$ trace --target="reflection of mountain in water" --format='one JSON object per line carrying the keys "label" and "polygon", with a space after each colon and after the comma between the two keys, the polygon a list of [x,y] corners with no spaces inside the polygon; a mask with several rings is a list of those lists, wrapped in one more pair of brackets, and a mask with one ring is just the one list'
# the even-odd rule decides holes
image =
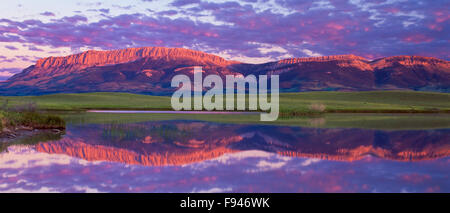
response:
{"label": "reflection of mountain in water", "polygon": [[404,161],[413,161],[440,158],[450,155],[450,138],[449,130],[382,131],[378,130],[346,129],[324,129],[259,125],[222,124],[205,122],[183,121],[159,121],[131,124],[119,124],[72,126],[67,129],[67,135],[59,141],[37,144],[36,150],[49,153],[59,153],[81,158],[92,161],[99,160],[119,162],[134,164],[158,166],[167,165],[181,165],[201,161],[218,157],[226,153],[236,152],[244,150],[262,150],[289,156],[296,156],[349,161],[357,160],[370,154],[381,158]]}
{"label": "reflection of mountain in water", "polygon": [[65,132],[54,132],[50,130],[37,130],[37,132],[29,132],[27,131],[18,137],[13,139],[9,139],[5,141],[0,141],[0,153],[4,152],[8,152],[8,147],[14,145],[33,145],[48,141],[53,141],[60,140],[61,136],[65,134]]}

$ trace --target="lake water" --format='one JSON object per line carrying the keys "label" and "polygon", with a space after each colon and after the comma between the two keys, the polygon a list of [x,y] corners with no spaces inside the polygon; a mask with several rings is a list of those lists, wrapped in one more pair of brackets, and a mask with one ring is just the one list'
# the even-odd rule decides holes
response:
{"label": "lake water", "polygon": [[0,191],[5,192],[450,192],[450,128],[406,129],[305,127],[301,125],[248,122],[241,120],[240,115],[219,115],[240,117],[232,121],[222,122],[186,117],[159,117],[138,115],[86,113],[65,115],[68,124],[65,134],[59,135],[45,133],[29,138],[2,144],[0,156]]}

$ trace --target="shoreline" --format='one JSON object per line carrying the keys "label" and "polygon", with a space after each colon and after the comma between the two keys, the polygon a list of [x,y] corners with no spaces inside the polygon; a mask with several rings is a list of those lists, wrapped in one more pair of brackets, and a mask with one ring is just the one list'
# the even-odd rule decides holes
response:
{"label": "shoreline", "polygon": [[[171,113],[175,112],[184,113],[233,113],[259,113],[265,111],[257,110],[235,110],[231,111],[223,110],[182,110],[178,111],[168,108],[135,108],[120,107],[116,108],[89,108],[67,109],[42,109],[42,111],[47,112],[86,112],[109,111],[115,113],[115,111],[136,111],[139,113],[147,111],[153,113]],[[388,113],[421,114],[450,114],[450,110],[446,109],[445,110],[437,109],[424,110],[398,109],[330,109],[322,112],[308,111],[282,110],[279,110],[280,114],[287,113],[296,113],[308,115],[315,114],[340,113],[377,113],[384,114],[382,113],[390,114]]]}
{"label": "shoreline", "polygon": [[50,129],[35,129],[31,127],[21,126],[19,127],[18,127],[14,130],[10,130],[4,131],[0,133],[0,143],[8,143],[23,139],[24,139],[42,134],[52,134],[56,136],[64,133],[64,129],[56,129],[58,128]]}
{"label": "shoreline", "polygon": [[5,141],[14,140],[18,138],[35,135],[35,133],[46,132],[53,132],[58,134],[65,130],[66,126],[65,122],[61,117],[50,114],[40,112],[32,111],[16,111],[0,110],[0,140]]}

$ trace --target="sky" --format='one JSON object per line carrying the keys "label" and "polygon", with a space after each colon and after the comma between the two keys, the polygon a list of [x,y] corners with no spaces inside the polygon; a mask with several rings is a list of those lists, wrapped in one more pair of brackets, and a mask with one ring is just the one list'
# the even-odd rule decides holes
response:
{"label": "sky", "polygon": [[18,0],[14,1],[0,0],[0,80],[6,79],[25,68],[35,63],[37,59],[52,56],[63,56],[77,53],[91,49],[106,50],[148,46],[181,47],[212,53],[228,59],[251,63],[259,63],[294,57],[309,57],[327,55],[355,54],[370,59],[398,55],[414,55],[429,56],[449,60],[450,56],[450,0],[264,0],[209,1],[205,0],[104,0]]}

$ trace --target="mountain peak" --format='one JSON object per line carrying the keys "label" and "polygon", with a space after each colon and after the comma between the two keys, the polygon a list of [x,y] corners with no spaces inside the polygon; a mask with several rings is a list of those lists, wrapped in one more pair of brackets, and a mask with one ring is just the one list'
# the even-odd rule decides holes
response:
{"label": "mountain peak", "polygon": [[292,64],[306,62],[318,62],[337,61],[344,61],[353,60],[366,61],[368,60],[362,57],[350,54],[346,55],[341,55],[323,56],[313,57],[293,58],[281,60],[277,63],[288,64]]}
{"label": "mountain peak", "polygon": [[395,64],[399,64],[405,66],[415,66],[419,65],[424,66],[440,67],[444,70],[450,71],[450,62],[440,59],[432,57],[418,56],[399,55],[401,56],[394,56],[382,58],[375,60],[371,62],[372,66],[379,69],[385,67],[392,66]]}
{"label": "mountain peak", "polygon": [[51,57],[40,59],[36,62],[36,67],[41,68],[61,67],[74,65],[79,66],[94,66],[114,64],[125,63],[137,60],[143,58],[163,59],[172,60],[183,58],[184,59],[193,59],[204,63],[224,66],[229,64],[236,63],[214,55],[198,51],[181,48],[151,47],[144,47],[140,48],[131,48],[116,50],[99,51],[95,50],[90,50],[77,54],[61,57]]}

